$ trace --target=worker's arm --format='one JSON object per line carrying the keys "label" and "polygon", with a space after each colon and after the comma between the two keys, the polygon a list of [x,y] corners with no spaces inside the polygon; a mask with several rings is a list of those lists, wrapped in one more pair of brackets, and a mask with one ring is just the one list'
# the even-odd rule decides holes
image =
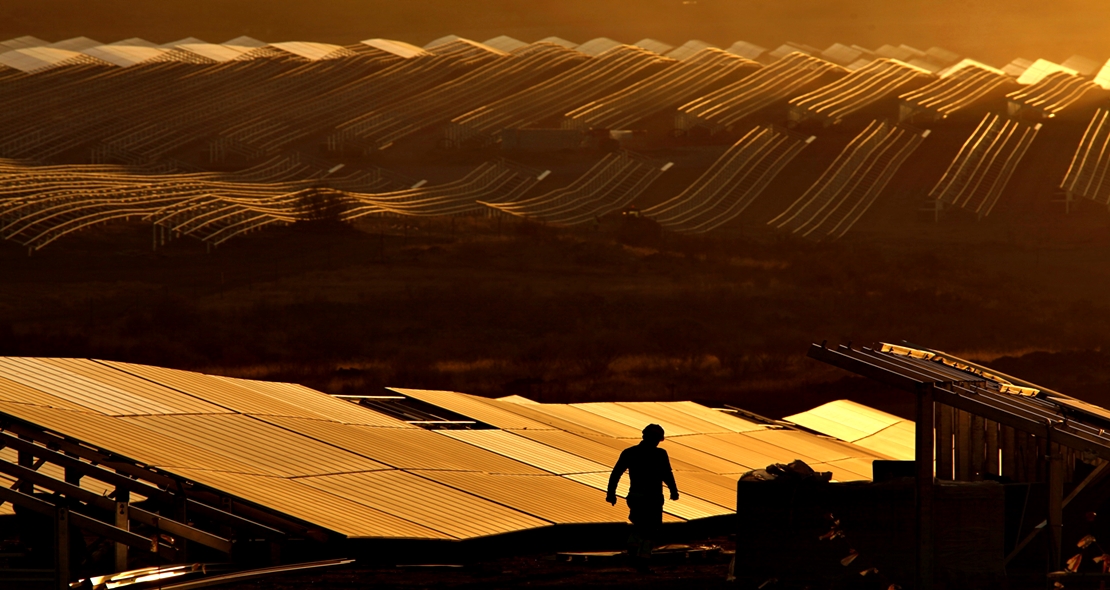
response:
{"label": "worker's arm", "polygon": [[665,449],[659,449],[662,451],[663,469],[663,481],[670,491],[670,499],[676,502],[679,498],[679,493],[669,460],[669,456]]}
{"label": "worker's arm", "polygon": [[616,464],[613,469],[608,482],[606,501],[613,505],[617,502],[616,492],[620,479],[628,468],[626,456],[626,452],[622,452]]}

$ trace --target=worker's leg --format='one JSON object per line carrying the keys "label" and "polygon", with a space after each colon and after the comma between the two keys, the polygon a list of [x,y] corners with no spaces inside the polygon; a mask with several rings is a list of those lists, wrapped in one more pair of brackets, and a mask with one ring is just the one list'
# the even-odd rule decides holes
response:
{"label": "worker's leg", "polygon": [[645,498],[628,498],[630,513],[629,517],[633,524],[633,532],[629,539],[629,555],[636,570],[648,572],[655,534],[661,524],[663,499],[661,494],[658,499],[653,497]]}

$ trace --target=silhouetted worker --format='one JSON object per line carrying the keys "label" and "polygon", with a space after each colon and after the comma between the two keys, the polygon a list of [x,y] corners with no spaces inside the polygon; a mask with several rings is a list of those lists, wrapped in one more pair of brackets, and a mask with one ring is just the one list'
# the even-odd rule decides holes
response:
{"label": "silhouetted worker", "polygon": [[674,501],[680,499],[667,452],[657,446],[664,440],[664,430],[659,424],[649,424],[643,431],[643,439],[638,445],[630,447],[622,452],[609,480],[606,501],[615,506],[617,500],[616,492],[620,479],[627,469],[629,473],[630,486],[626,501],[630,511],[629,518],[633,525],[633,531],[629,539],[629,554],[638,570],[647,573],[652,549],[652,540],[661,523],[664,500],[662,485],[666,484],[670,491],[670,499]]}

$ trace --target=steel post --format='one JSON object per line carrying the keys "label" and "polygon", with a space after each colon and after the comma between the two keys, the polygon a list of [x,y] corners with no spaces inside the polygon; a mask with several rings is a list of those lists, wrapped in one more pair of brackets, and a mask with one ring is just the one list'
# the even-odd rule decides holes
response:
{"label": "steel post", "polygon": [[934,421],[933,384],[923,384],[917,394],[915,450],[916,476],[916,504],[917,554],[916,583],[914,587],[918,590],[932,590],[934,573],[933,517],[934,467]]}

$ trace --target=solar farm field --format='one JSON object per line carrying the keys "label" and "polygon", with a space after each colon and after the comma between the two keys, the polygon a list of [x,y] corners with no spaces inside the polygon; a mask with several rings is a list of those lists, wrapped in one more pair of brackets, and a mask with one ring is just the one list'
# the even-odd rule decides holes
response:
{"label": "solar farm field", "polygon": [[217,43],[191,36],[164,44],[134,37],[107,44],[82,36],[52,42],[27,35],[0,42],[0,249],[6,288],[0,292],[0,353],[115,358],[240,375],[294,379],[337,393],[400,383],[486,394],[537,392],[553,401],[648,398],[756,399],[772,415],[804,406],[764,392],[805,389],[811,379],[837,389],[829,375],[799,377],[805,365],[794,345],[822,334],[878,339],[891,328],[960,351],[961,325],[976,325],[983,358],[1099,348],[1110,316],[1100,300],[1110,283],[1101,259],[1110,240],[1105,153],[1108,68],[1093,59],[985,61],[941,47],[724,43],[517,38],[501,34],[478,40],[449,35],[421,44],[377,37],[349,43],[274,42],[243,36]]}

